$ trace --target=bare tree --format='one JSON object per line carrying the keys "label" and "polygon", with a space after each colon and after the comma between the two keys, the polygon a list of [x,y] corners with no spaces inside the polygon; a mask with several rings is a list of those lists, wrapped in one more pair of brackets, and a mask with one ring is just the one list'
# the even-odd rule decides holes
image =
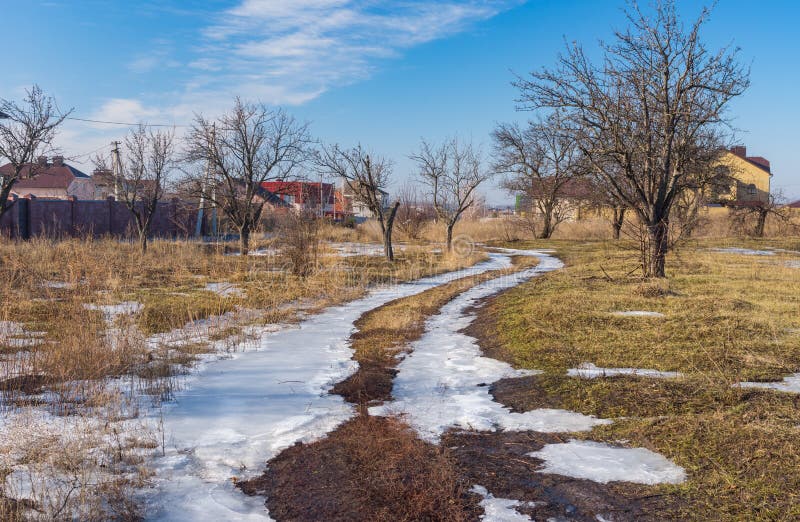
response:
{"label": "bare tree", "polygon": [[34,85],[31,89],[26,91],[26,95],[21,104],[5,99],[0,99],[0,160],[8,161],[9,166],[0,171],[0,218],[8,210],[13,203],[9,198],[14,185],[27,167],[29,176],[35,176],[37,172],[36,158],[52,151],[52,143],[57,128],[72,111],[60,115],[52,98],[44,94],[40,87]]}
{"label": "bare tree", "polygon": [[415,186],[410,183],[408,183],[401,188],[398,194],[398,199],[400,202],[396,218],[396,226],[409,240],[417,240],[421,238],[424,227],[428,222],[432,221],[435,216],[431,203],[420,196]]}
{"label": "bare tree", "polygon": [[262,104],[245,103],[237,97],[233,109],[214,121],[198,115],[187,137],[188,158],[198,167],[192,176],[200,196],[220,209],[238,230],[240,237],[241,252],[244,256],[249,252],[250,236],[258,223],[269,197],[260,185],[267,181],[284,181],[295,175],[300,167],[308,158],[311,142],[307,125],[298,123],[281,109],[271,109]]}
{"label": "bare tree", "polygon": [[793,232],[797,233],[798,227],[792,225],[791,219],[792,215],[791,209],[785,205],[785,199],[781,193],[770,194],[766,201],[745,201],[730,203],[732,222],[732,227],[737,231],[745,235],[759,238],[764,237],[767,220],[771,217],[789,228],[794,228]]}
{"label": "bare tree", "polygon": [[383,240],[385,257],[390,261],[395,260],[392,245],[392,233],[395,219],[400,202],[396,201],[391,205],[386,204],[387,190],[392,174],[392,165],[388,159],[378,156],[372,156],[359,145],[349,150],[342,149],[337,145],[322,147],[317,156],[317,163],[320,170],[325,174],[343,179],[355,200],[365,206],[372,214],[378,222],[381,230]]}
{"label": "bare tree", "polygon": [[567,218],[571,209],[567,207],[564,191],[585,173],[585,163],[579,148],[575,134],[566,127],[567,123],[558,110],[543,120],[532,122],[524,129],[515,124],[501,124],[493,132],[495,147],[495,171],[509,175],[502,184],[505,189],[513,193],[524,193],[535,207],[541,220],[541,226],[537,235],[541,240],[550,238],[558,225]]}
{"label": "bare tree", "polygon": [[[177,166],[177,160],[173,130],[147,130],[147,125],[140,125],[137,129],[133,130],[126,136],[124,144],[126,153],[125,164],[119,159],[120,172],[115,173],[119,176],[114,181],[119,196],[133,216],[137,231],[142,254],[146,254],[152,219],[164,195],[169,176]],[[106,158],[98,156],[95,160],[96,168],[103,170],[108,170]]]}
{"label": "bare tree", "polygon": [[749,84],[749,72],[737,62],[738,49],[709,50],[701,41],[700,32],[710,13],[706,8],[687,31],[677,16],[674,0],[656,3],[654,16],[648,17],[634,3],[628,13],[630,28],[615,33],[615,42],[601,45],[605,55],[600,64],[591,63],[579,44],[570,45],[555,69],[531,73],[531,79],[520,79],[515,83],[521,92],[520,109],[554,108],[569,111],[574,120],[581,149],[597,172],[621,201],[636,214],[648,232],[646,264],[642,267],[645,276],[664,277],[670,222],[675,201],[683,191],[698,185],[698,178],[711,171],[709,167],[717,157],[727,122],[725,116],[730,100],[743,93]]}
{"label": "bare tree", "polygon": [[419,151],[410,157],[418,164],[418,174],[421,181],[426,185],[438,218],[442,220],[446,227],[446,244],[448,252],[452,250],[453,229],[463,213],[474,203],[477,187],[493,175],[482,167],[480,153],[470,144],[461,144],[456,137],[446,140],[441,146],[435,147],[422,139]]}

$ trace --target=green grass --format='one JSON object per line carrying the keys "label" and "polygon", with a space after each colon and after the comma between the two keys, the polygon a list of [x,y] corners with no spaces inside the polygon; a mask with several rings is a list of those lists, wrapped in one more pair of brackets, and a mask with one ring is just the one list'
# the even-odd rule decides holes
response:
{"label": "green grass", "polygon": [[[581,436],[602,441],[623,441],[660,452],[688,470],[689,481],[681,485],[644,488],[652,494],[668,495],[672,509],[663,516],[674,519],[797,520],[800,510],[800,396],[772,391],[732,388],[732,384],[745,380],[777,380],[800,369],[800,269],[784,266],[787,259],[800,259],[800,255],[748,256],[711,252],[710,247],[734,246],[733,241],[693,242],[668,258],[668,281],[647,282],[635,277],[636,254],[613,243],[550,242],[567,265],[565,269],[534,280],[501,295],[482,312],[487,337],[496,339],[496,353],[518,366],[546,371],[543,375],[530,379],[530,385],[499,398],[520,411],[540,407],[559,407],[616,420]],[[684,377],[674,380],[620,377],[589,380],[566,377],[565,370],[585,362],[605,367],[634,367],[683,372]],[[737,242],[735,246],[799,248],[798,240]],[[665,318],[620,318],[610,313],[623,310],[646,310],[664,313]]]}

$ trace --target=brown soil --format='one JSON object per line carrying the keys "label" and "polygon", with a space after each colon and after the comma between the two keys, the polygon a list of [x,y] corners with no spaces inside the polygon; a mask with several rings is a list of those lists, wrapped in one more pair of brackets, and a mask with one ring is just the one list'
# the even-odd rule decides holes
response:
{"label": "brown soil", "polygon": [[43,375],[30,374],[10,378],[0,381],[0,392],[21,392],[27,395],[39,393],[42,391],[43,387],[52,381]]}
{"label": "brown soil", "polygon": [[267,495],[267,506],[272,517],[282,521],[452,521],[477,520],[482,512],[478,504],[480,498],[469,493],[470,484],[445,445],[437,446],[419,440],[411,429],[398,420],[361,415],[344,424],[324,439],[311,444],[299,443],[281,453],[269,463],[267,471],[259,477],[236,484],[248,495]]}
{"label": "brown soil", "polygon": [[525,455],[549,443],[565,442],[570,437],[563,434],[548,434],[533,432],[498,432],[494,433],[458,432],[451,431],[443,437],[441,445],[450,449],[457,460],[459,469],[464,470],[472,484],[480,484],[496,497],[516,499],[536,503],[517,508],[519,512],[527,514],[534,520],[557,520],[596,521],[598,515],[614,522],[659,520],[664,505],[671,500],[647,487],[630,484],[600,484],[592,481],[536,472],[542,461]]}

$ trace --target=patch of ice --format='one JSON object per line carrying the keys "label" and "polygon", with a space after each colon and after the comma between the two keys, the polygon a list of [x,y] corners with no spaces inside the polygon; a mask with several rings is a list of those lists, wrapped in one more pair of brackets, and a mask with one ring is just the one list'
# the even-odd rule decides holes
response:
{"label": "patch of ice", "polygon": [[243,297],[244,293],[242,289],[231,283],[223,282],[213,282],[205,284],[204,290],[214,293],[222,297]]}
{"label": "patch of ice", "polygon": [[627,368],[606,368],[598,367],[591,363],[582,363],[579,367],[567,370],[568,376],[575,377],[587,378],[608,377],[620,375],[630,375],[654,378],[676,378],[682,376],[681,372],[667,371],[662,371],[651,369]]}
{"label": "patch of ice", "polygon": [[745,388],[753,388],[768,389],[788,393],[800,393],[800,373],[796,373],[790,376],[784,377],[782,381],[764,382],[741,382],[734,385],[735,386]]}
{"label": "patch of ice", "polygon": [[742,255],[761,256],[771,256],[775,255],[775,250],[757,250],[744,248],[732,247],[727,247],[725,248],[716,248],[711,250],[719,253],[738,254]]}
{"label": "patch of ice", "polygon": [[611,312],[611,314],[616,316],[623,317],[651,317],[662,318],[666,316],[663,313],[651,311],[632,310],[630,311],[619,311]]}
{"label": "patch of ice", "polygon": [[462,332],[475,318],[466,311],[479,300],[539,275],[563,267],[561,261],[544,253],[504,249],[504,255],[534,255],[540,259],[536,267],[493,279],[475,286],[452,300],[426,322],[425,334],[413,344],[411,352],[399,365],[392,393],[396,401],[370,408],[370,413],[376,415],[402,414],[426,441],[437,442],[444,431],[452,427],[489,431],[498,429],[511,430],[531,430],[543,432],[569,432],[590,430],[593,426],[610,423],[611,421],[564,410],[540,409],[522,413],[514,412],[494,401],[486,384],[505,378],[531,375],[538,372],[515,369],[505,362],[483,356],[476,340]]}
{"label": "patch of ice", "polygon": [[156,488],[145,492],[149,520],[265,520],[268,516],[261,497],[247,497],[232,486],[231,476],[246,477],[262,469],[265,462],[298,441],[310,442],[320,438],[354,415],[354,407],[339,396],[327,393],[332,385],[348,377],[356,368],[348,341],[357,319],[364,313],[394,299],[410,296],[455,279],[511,266],[507,255],[492,254],[489,260],[467,269],[423,279],[410,283],[377,288],[364,297],[347,304],[330,308],[293,328],[278,331],[254,330],[258,350],[232,354],[230,359],[212,361],[202,367],[191,384],[176,394],[176,402],[165,405],[163,423],[167,440],[166,455],[155,460]]}
{"label": "patch of ice", "polygon": [[111,324],[117,316],[124,315],[132,315],[140,311],[142,307],[142,304],[134,301],[126,301],[117,304],[111,305],[84,304],[84,308],[88,310],[100,311],[103,315],[106,322]]}
{"label": "patch of ice", "polygon": [[786,266],[790,268],[796,268],[800,269],[800,260],[790,260],[786,262]]}
{"label": "patch of ice", "polygon": [[686,479],[685,471],[661,455],[644,448],[624,448],[591,441],[571,440],[567,443],[547,444],[540,450],[527,455],[544,461],[544,465],[538,472],[556,474],[603,483],[614,481],[620,481],[644,484],[656,484],[663,483],[678,484]]}
{"label": "patch of ice", "polygon": [[480,485],[474,485],[470,491],[484,497],[480,504],[484,512],[480,519],[486,522],[520,522],[533,520],[528,516],[520,513],[514,508],[524,506],[534,506],[540,503],[535,502],[529,502],[495,497],[484,487]]}
{"label": "patch of ice", "polygon": [[[367,256],[374,257],[384,255],[383,244],[347,242],[328,243],[329,247],[336,251],[337,255],[340,257]],[[393,249],[396,251],[401,251],[405,249],[405,246],[398,244],[393,244]]]}

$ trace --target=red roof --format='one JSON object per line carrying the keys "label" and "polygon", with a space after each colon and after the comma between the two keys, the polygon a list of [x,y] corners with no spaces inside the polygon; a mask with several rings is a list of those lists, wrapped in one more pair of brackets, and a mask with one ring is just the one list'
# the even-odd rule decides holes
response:
{"label": "red roof", "polygon": [[[66,190],[73,181],[77,178],[90,178],[86,174],[60,161],[58,159],[56,163],[32,163],[24,165],[20,173],[20,177],[15,183],[13,188],[14,192],[20,193],[28,189],[62,189]],[[13,167],[10,163],[0,167],[0,173],[7,175],[13,174]]]}
{"label": "red roof", "polygon": [[800,208],[800,200],[798,200],[787,204],[786,206],[790,208]]}

